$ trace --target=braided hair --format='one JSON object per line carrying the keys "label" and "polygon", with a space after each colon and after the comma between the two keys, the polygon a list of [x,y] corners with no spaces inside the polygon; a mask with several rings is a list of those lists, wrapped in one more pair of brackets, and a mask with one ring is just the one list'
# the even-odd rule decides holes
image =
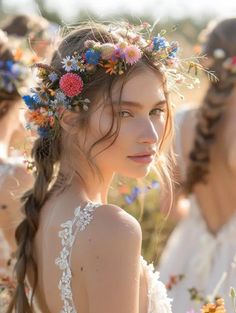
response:
{"label": "braided hair", "polygon": [[[227,108],[226,104],[236,83],[236,73],[229,71],[224,65],[224,63],[228,58],[236,56],[236,18],[231,18],[220,22],[209,32],[202,52],[212,61],[209,70],[214,72],[218,79],[217,81],[211,81],[202,103],[198,111],[197,122],[195,130],[195,136],[192,149],[189,155],[190,161],[187,170],[187,175],[185,185],[185,189],[187,193],[192,192],[194,185],[198,183],[207,183],[207,174],[209,173],[210,151],[212,145],[216,137],[216,131],[220,121],[224,113]],[[216,52],[218,51],[222,52],[220,58]]]}

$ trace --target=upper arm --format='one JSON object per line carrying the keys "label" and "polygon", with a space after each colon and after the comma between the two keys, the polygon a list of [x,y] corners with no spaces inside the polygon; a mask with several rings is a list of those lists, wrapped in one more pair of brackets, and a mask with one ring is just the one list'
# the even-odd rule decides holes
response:
{"label": "upper arm", "polygon": [[139,309],[139,289],[140,269],[141,237],[141,230],[140,226],[136,220],[125,212],[110,205],[106,205],[98,209],[99,213],[95,217],[97,222],[89,230],[93,233],[89,234],[90,240],[89,247],[85,256],[84,262],[86,262],[85,283],[87,289],[89,305],[89,313],[137,313]]}

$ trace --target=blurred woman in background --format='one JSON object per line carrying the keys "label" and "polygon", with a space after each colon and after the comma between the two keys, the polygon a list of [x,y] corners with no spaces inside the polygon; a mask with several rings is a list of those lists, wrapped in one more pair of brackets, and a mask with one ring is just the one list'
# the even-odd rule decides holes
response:
{"label": "blurred woman in background", "polygon": [[8,246],[1,235],[0,244],[0,273],[7,273],[6,263],[12,253],[15,249],[15,243],[14,234],[15,226],[19,221],[21,216],[19,208],[20,204],[18,198],[20,193],[31,185],[32,181],[31,175],[27,172],[23,162],[23,157],[11,155],[10,143],[15,132],[24,132],[21,116],[22,102],[19,90],[27,84],[27,69],[21,62],[15,61],[14,57],[9,46],[10,44],[6,35],[1,30],[0,35],[0,231],[2,231],[8,243]]}
{"label": "blurred woman in background", "polygon": [[40,16],[32,15],[20,14],[16,14],[18,15],[8,16],[0,25],[1,29],[6,32],[8,36],[13,36],[14,38],[18,38],[21,43],[24,42],[26,46],[35,52],[35,55],[40,58],[50,57],[52,41],[57,33],[57,25],[48,21],[44,18]]}
{"label": "blurred woman in background", "polygon": [[219,80],[211,81],[200,108],[181,111],[177,114],[177,133],[175,145],[178,159],[179,189],[176,193],[178,198],[188,197],[189,203],[189,211],[173,232],[162,256],[160,264],[161,279],[169,285],[173,299],[173,312],[178,313],[193,309],[199,309],[199,305],[209,296],[211,301],[217,296],[225,297],[226,307],[231,313],[231,301],[229,297],[230,286],[235,286],[236,280],[235,258],[236,252],[236,147],[236,24],[236,17],[220,22],[212,29],[205,31],[206,39],[203,48],[203,54],[208,56],[204,62],[210,71],[214,71]]}

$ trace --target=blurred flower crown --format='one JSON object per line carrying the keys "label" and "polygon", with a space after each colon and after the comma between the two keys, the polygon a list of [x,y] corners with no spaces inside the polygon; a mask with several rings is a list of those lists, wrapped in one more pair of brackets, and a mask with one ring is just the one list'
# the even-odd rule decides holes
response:
{"label": "blurred flower crown", "polygon": [[[26,92],[26,88],[28,88],[29,84],[29,79],[31,76],[29,69],[30,65],[38,59],[28,51],[21,49],[17,43],[15,43],[19,41],[11,36],[10,44],[11,43],[9,47],[13,55],[13,58],[8,60],[0,60],[0,90],[9,94],[13,93],[16,91],[22,94]],[[0,43],[7,44],[9,40],[7,35],[0,29]]]}
{"label": "blurred flower crown", "polygon": [[127,23],[124,27],[111,30],[115,35],[119,35],[120,40],[116,43],[102,43],[91,40],[85,41],[83,54],[80,54],[76,51],[71,55],[67,55],[62,61],[62,71],[58,71],[48,65],[39,63],[35,65],[39,81],[37,86],[31,89],[31,93],[23,97],[28,109],[27,118],[28,122],[26,128],[37,131],[40,137],[47,137],[50,135],[55,135],[58,128],[58,122],[63,111],[66,109],[77,111],[82,108],[86,112],[89,108],[90,100],[82,96],[85,84],[90,81],[98,68],[103,68],[108,75],[122,75],[128,68],[136,63],[144,56],[150,59],[155,66],[166,75],[168,87],[174,89],[178,92],[178,88],[176,84],[183,84],[190,88],[199,81],[195,76],[190,74],[191,67],[195,69],[195,75],[201,66],[196,59],[181,59],[177,56],[179,51],[179,44],[175,40],[169,43],[165,37],[165,31],[161,31],[157,36],[152,36],[152,26],[146,22],[136,26]]}

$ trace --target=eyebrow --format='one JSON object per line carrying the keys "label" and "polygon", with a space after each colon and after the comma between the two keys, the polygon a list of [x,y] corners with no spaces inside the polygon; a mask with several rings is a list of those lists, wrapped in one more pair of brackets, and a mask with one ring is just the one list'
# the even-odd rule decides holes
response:
{"label": "eyebrow", "polygon": [[[137,102],[129,101],[121,100],[120,103],[122,105],[127,105],[136,107],[141,108],[144,106],[141,103]],[[167,104],[167,102],[164,98],[164,100],[162,100],[153,105],[153,108],[166,104]]]}

